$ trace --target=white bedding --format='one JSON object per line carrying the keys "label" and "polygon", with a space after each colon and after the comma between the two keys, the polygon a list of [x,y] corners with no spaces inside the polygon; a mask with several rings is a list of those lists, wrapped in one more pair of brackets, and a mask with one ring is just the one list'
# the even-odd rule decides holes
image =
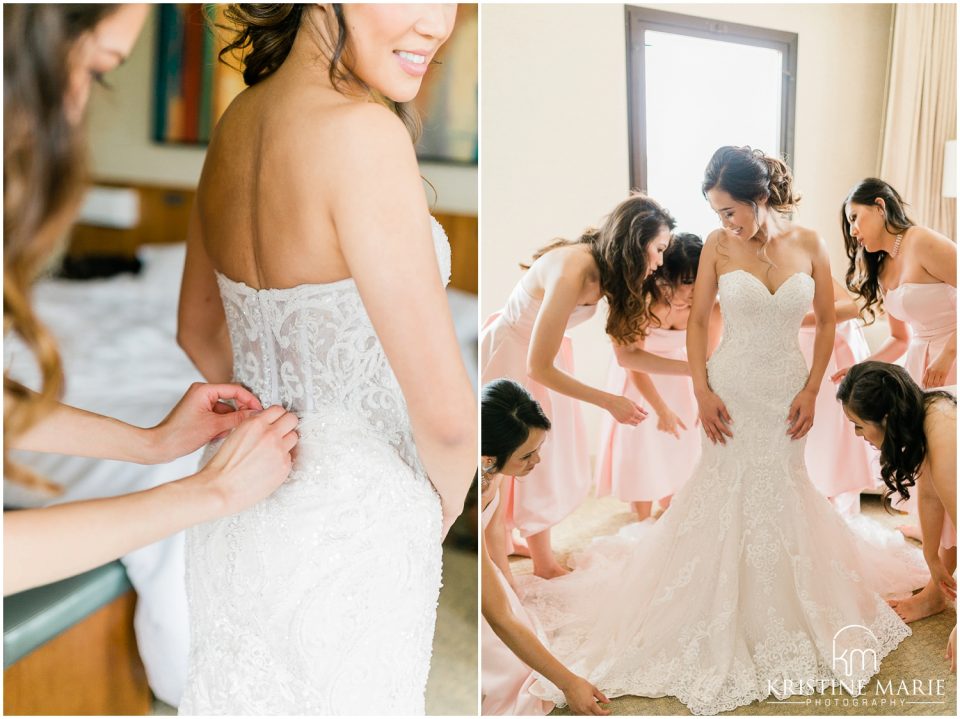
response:
{"label": "white bedding", "polygon": [[[124,275],[106,280],[84,281],[44,280],[35,287],[34,302],[41,320],[54,332],[66,367],[65,403],[143,426],[151,426],[161,420],[192,383],[203,379],[175,341],[177,301],[184,255],[184,245],[161,245],[141,248],[144,269],[139,276]],[[188,642],[186,604],[183,585],[182,535],[178,535],[122,558],[139,597],[135,622],[140,652],[154,693],[167,704],[177,706],[185,679]],[[124,493],[153,486],[193,473],[197,467],[199,452],[166,465],[150,466],[38,453],[14,452],[12,457],[65,487],[65,493],[55,501],[70,501]],[[476,388],[477,296],[451,289],[447,292],[464,359]],[[5,365],[12,376],[34,387],[39,379],[35,366],[15,337],[4,344]],[[7,506],[37,506],[50,501],[5,482],[4,499]]]}

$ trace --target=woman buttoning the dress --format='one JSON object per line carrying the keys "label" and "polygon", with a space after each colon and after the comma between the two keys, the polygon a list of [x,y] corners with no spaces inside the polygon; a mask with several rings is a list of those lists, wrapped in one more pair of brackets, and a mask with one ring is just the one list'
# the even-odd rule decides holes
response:
{"label": "woman buttoning the dress", "polygon": [[[858,313],[856,305],[842,284],[833,278],[834,305],[837,325],[833,351],[817,397],[816,412],[817,421],[808,433],[805,451],[805,461],[811,481],[842,515],[854,515],[860,512],[860,492],[875,488],[878,481],[877,452],[857,438],[834,398],[835,387],[830,378],[838,369],[866,359],[869,349],[862,329],[857,319]],[[813,309],[803,318],[799,334],[800,347],[808,366],[812,366],[816,319]]]}
{"label": "woman buttoning the dress", "polygon": [[481,641],[481,690],[483,715],[547,715],[554,705],[536,697],[528,691],[536,672],[546,677],[563,692],[567,704],[575,714],[600,715],[610,714],[598,702],[608,703],[607,698],[585,679],[572,673],[554,657],[538,638],[530,618],[514,590],[509,566],[497,566],[488,550],[488,544],[503,539],[500,487],[504,477],[526,477],[539,462],[551,423],[539,405],[521,385],[509,379],[498,379],[484,385],[481,401],[481,496],[483,529],[496,529],[485,536],[481,552],[482,572],[481,607],[483,619]]}
{"label": "woman buttoning the dress", "polygon": [[[878,311],[885,311],[891,336],[866,359],[893,363],[902,357],[905,369],[920,387],[924,389],[956,385],[956,244],[930,228],[916,225],[907,215],[904,202],[897,191],[882,179],[866,178],[851,189],[841,208],[841,226],[849,261],[845,282],[860,304],[860,315],[868,324],[873,322]],[[920,540],[916,524],[900,527],[905,535]],[[897,502],[899,509],[916,514],[915,501]],[[832,375],[838,383],[846,371],[845,367]],[[956,536],[946,543],[956,547]]]}
{"label": "woman buttoning the dress", "polygon": [[91,87],[128,58],[147,16],[147,7],[127,4],[22,4],[4,5],[4,331],[17,333],[36,360],[41,380],[34,390],[4,375],[4,472],[6,480],[55,491],[53,484],[9,460],[6,450],[17,449],[157,465],[191,453],[212,439],[231,433],[210,462],[196,474],[150,489],[126,495],[4,513],[4,595],[84,572],[198,523],[238,513],[276,490],[288,475],[297,438],[297,417],[277,407],[264,410],[250,391],[233,384],[194,384],[160,425],[145,429],[63,404],[64,369],[55,339],[39,320],[29,298],[33,283],[63,249],[61,243],[77,214],[86,184],[84,120]]}
{"label": "woman buttoning the dress", "polygon": [[[551,578],[568,573],[553,556],[549,530],[577,507],[589,492],[591,478],[586,437],[579,402],[588,402],[604,409],[619,423],[637,426],[647,415],[632,399],[587,385],[574,376],[572,348],[566,330],[592,317],[601,298],[609,302],[606,331],[614,341],[618,359],[625,368],[656,373],[687,374],[687,363],[663,358],[631,346],[650,323],[649,303],[642,289],[643,281],[662,264],[662,257],[670,242],[675,220],[654,199],[636,193],[615,207],[599,230],[589,229],[577,241],[559,240],[539,250],[521,280],[516,285],[502,310],[488,319],[481,336],[481,374],[484,382],[505,376],[523,384],[539,402],[552,422],[554,437],[539,466],[524,480],[506,479],[503,488],[504,515],[507,532],[516,527],[527,541],[536,576]],[[508,534],[505,551],[514,550]]]}
{"label": "woman buttoning the dress", "polygon": [[[621,394],[638,403],[646,403],[657,414],[657,423],[649,422],[635,428],[620,424],[605,416],[602,422],[597,484],[599,496],[612,495],[630,504],[639,521],[649,518],[656,500],[665,511],[672,496],[687,480],[700,457],[700,436],[695,430],[697,406],[690,377],[661,375],[654,378],[645,372],[626,370],[614,357],[610,367],[606,389],[613,394]],[[686,361],[686,329],[703,241],[694,234],[677,233],[664,254],[662,266],[646,280],[644,286],[651,299],[650,310],[652,320],[645,337],[636,339],[633,346],[667,359]],[[709,353],[717,346],[723,326],[718,302],[710,313]]]}
{"label": "woman buttoning the dress", "polygon": [[[905,498],[913,494],[917,496],[924,556],[931,574],[930,582],[919,592],[911,597],[889,603],[907,623],[944,611],[948,598],[956,599],[956,582],[952,575],[956,568],[956,553],[946,553],[941,545],[942,529],[948,523],[956,524],[956,398],[948,392],[940,390],[922,390],[908,373],[900,366],[874,361],[868,361],[851,366],[841,382],[836,395],[846,416],[854,426],[856,434],[880,451],[881,476],[887,488],[886,497],[895,493]],[[949,637],[947,653],[952,670],[956,670],[956,627]]]}

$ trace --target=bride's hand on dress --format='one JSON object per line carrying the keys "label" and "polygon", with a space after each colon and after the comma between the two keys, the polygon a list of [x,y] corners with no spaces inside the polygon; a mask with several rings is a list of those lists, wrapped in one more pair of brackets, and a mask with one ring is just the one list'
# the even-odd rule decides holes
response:
{"label": "bride's hand on dress", "polygon": [[[210,441],[224,436],[250,416],[252,411],[262,410],[262,405],[253,394],[240,385],[194,383],[167,416],[157,425],[148,431],[153,450],[149,459],[154,463],[164,463],[191,453]],[[234,400],[236,408],[220,400]]]}
{"label": "bride's hand on dress", "polygon": [[657,429],[665,433],[670,434],[679,439],[680,435],[679,430],[681,429],[686,430],[687,428],[680,418],[668,407],[665,407],[657,414],[658,418]]}
{"label": "bride's hand on dress", "polygon": [[610,702],[604,694],[584,678],[575,675],[568,686],[560,688],[564,694],[566,702],[573,713],[579,715],[609,715],[610,711],[602,707],[600,703],[606,704]]}
{"label": "bride's hand on dress", "polygon": [[832,374],[830,378],[834,384],[838,384],[849,371],[850,367],[845,367]]}
{"label": "bride's hand on dress", "polygon": [[647,417],[647,412],[633,401],[626,397],[614,395],[610,395],[603,406],[614,418],[618,423],[636,426]]}
{"label": "bride's hand on dress", "polygon": [[789,426],[787,433],[794,440],[800,439],[807,434],[813,425],[816,400],[816,392],[804,389],[797,394],[790,406],[787,419]]}
{"label": "bride's hand on dress", "polygon": [[256,503],[276,490],[288,477],[292,464],[292,452],[299,439],[296,429],[299,419],[279,405],[275,405],[246,420],[231,432],[212,459],[198,474],[207,478],[219,492],[223,500],[222,517],[234,514]]}
{"label": "bride's hand on dress", "polygon": [[726,444],[726,437],[734,437],[728,425],[734,423],[721,398],[713,392],[709,390],[696,395],[699,408],[699,419],[708,438],[713,443]]}

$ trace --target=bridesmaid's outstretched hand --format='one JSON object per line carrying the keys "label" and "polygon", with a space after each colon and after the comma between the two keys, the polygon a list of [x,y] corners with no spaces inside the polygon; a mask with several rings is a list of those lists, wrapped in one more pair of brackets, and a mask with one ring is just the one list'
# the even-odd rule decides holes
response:
{"label": "bridesmaid's outstretched hand", "polygon": [[206,477],[218,491],[223,503],[221,515],[228,516],[247,508],[274,492],[286,479],[292,466],[293,458],[292,453],[299,439],[296,429],[299,420],[295,414],[288,412],[280,405],[274,405],[246,419],[230,433],[215,455],[199,474]]}
{"label": "bridesmaid's outstretched hand", "polygon": [[610,395],[603,406],[614,418],[618,423],[636,426],[647,417],[647,412],[632,400],[624,396]]}
{"label": "bridesmaid's outstretched hand", "polygon": [[[149,431],[152,463],[164,463],[191,453],[212,440],[220,438],[239,425],[255,411],[262,410],[262,405],[254,395],[242,386],[234,384],[217,384],[193,383],[167,417]],[[228,405],[225,400],[234,400],[235,406]]]}
{"label": "bridesmaid's outstretched hand", "polygon": [[573,713],[579,715],[609,715],[610,711],[601,705],[609,703],[609,699],[598,689],[582,677],[576,676],[569,685],[562,689],[568,706]]}

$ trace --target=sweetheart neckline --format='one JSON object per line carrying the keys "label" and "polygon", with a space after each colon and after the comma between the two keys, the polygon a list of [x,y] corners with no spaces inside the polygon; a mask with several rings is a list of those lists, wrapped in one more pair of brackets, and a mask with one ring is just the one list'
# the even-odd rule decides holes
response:
{"label": "sweetheart neckline", "polygon": [[752,273],[742,268],[723,273],[718,276],[718,283],[720,278],[737,273],[742,273],[750,277],[766,290],[769,297],[776,297],[780,290],[794,278],[798,276],[802,276],[807,277],[812,280],[812,276],[806,273],[799,271],[794,273],[780,284],[775,291],[771,292],[767,286],[762,280]]}

